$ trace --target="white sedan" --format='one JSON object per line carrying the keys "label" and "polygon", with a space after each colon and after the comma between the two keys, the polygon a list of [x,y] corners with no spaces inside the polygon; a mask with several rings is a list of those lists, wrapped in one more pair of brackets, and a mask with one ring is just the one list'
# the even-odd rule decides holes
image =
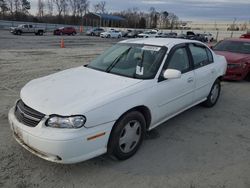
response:
{"label": "white sedan", "polygon": [[10,110],[8,117],[14,137],[24,148],[36,155],[47,160],[60,163],[74,163],[82,161],[98,156],[107,152],[111,155],[121,160],[127,159],[136,153],[143,141],[146,131],[151,130],[169,119],[197,104],[201,103],[209,108],[215,105],[220,95],[220,81],[226,70],[226,61],[224,57],[215,54],[206,46],[200,42],[181,39],[153,38],[155,39],[142,39],[122,41],[109,49],[88,65],[69,69],[47,76],[30,81],[21,89],[20,98]]}
{"label": "white sedan", "polygon": [[147,31],[143,33],[139,34],[138,33],[138,38],[153,38],[157,36],[158,36],[158,31],[154,30],[150,30],[152,31]]}
{"label": "white sedan", "polygon": [[121,38],[122,37],[122,33],[119,31],[113,30],[109,30],[111,31],[107,31],[100,34],[100,37],[105,38]]}

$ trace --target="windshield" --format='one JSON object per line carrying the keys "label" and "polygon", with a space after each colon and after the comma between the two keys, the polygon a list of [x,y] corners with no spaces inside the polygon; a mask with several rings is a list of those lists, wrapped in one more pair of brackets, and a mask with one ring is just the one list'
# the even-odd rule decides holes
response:
{"label": "windshield", "polygon": [[225,51],[237,53],[250,54],[250,42],[240,41],[230,41],[224,40],[226,41],[223,41],[219,43],[215,46],[214,47],[213,49],[219,51]]}
{"label": "windshield", "polygon": [[112,47],[105,52],[96,59],[90,63],[87,67],[102,71],[111,73],[128,77],[142,79],[150,79],[154,78],[158,70],[166,51],[166,47],[152,46],[148,45],[128,44],[117,44]]}

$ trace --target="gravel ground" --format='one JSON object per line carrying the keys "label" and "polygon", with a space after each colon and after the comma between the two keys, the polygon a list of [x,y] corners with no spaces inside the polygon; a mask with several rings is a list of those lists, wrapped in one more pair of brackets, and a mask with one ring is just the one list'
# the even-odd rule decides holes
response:
{"label": "gravel ground", "polygon": [[8,111],[18,98],[20,89],[30,80],[39,77],[72,67],[83,65],[91,60],[116,41],[82,36],[64,36],[66,48],[62,49],[59,46],[61,37],[53,36],[49,34],[42,36],[27,35],[23,36],[14,36],[5,31],[0,31],[0,129],[0,187],[15,187],[19,188],[34,187],[63,187],[67,188],[84,187],[123,188],[134,187],[201,188],[250,188],[250,182],[250,86],[249,82],[223,82],[221,98],[216,106],[210,109],[197,106],[185,112],[163,124],[151,132],[136,155],[128,160],[120,162],[111,159],[105,155],[80,163],[72,165],[64,165],[48,162],[33,155],[18,145],[12,137],[7,118]]}

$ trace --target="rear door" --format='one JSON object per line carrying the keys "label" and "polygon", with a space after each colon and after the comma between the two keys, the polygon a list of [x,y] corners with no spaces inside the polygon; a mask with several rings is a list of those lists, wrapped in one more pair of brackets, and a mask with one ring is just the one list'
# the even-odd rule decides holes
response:
{"label": "rear door", "polygon": [[188,45],[192,56],[192,60],[194,68],[194,72],[196,79],[195,92],[194,99],[196,102],[202,100],[207,97],[214,82],[216,77],[216,71],[213,62],[213,57],[211,51],[205,46],[201,44],[197,43],[193,43]]}

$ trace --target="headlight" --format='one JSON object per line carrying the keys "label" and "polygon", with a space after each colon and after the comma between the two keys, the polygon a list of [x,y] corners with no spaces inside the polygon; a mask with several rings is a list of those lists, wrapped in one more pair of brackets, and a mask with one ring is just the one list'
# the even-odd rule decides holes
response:
{"label": "headlight", "polygon": [[46,126],[56,128],[78,128],[82,127],[85,123],[86,122],[86,118],[85,117],[81,115],[69,116],[67,117],[55,115],[51,115],[47,121],[45,122]]}

